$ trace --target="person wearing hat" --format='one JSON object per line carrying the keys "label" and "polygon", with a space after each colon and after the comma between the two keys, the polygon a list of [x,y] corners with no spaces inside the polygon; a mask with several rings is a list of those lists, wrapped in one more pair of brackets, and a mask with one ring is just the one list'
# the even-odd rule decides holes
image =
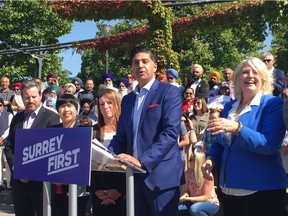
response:
{"label": "person wearing hat", "polygon": [[174,69],[171,68],[167,69],[165,73],[166,73],[166,75],[168,82],[169,83],[179,88],[181,94],[184,90],[184,87],[177,83],[178,77],[179,79],[179,75],[178,72]]}
{"label": "person wearing hat", "polygon": [[0,99],[0,123],[1,121],[0,128],[0,191],[4,190],[6,187],[3,180],[4,180],[3,171],[3,164],[2,162],[4,161],[6,169],[7,188],[11,187],[10,186],[10,181],[11,171],[9,168],[5,155],[3,154],[4,146],[5,141],[7,137],[8,137],[10,124],[12,120],[13,116],[11,113],[6,111],[4,107],[4,101],[1,97]]}
{"label": "person wearing hat", "polygon": [[117,83],[118,88],[118,92],[121,98],[121,99],[131,91],[128,90],[129,84],[129,82],[127,78],[120,78]]}
{"label": "person wearing hat", "polygon": [[79,92],[81,92],[85,90],[83,89],[82,88],[83,83],[82,81],[79,77],[75,77],[72,79],[72,83],[75,85],[76,89],[75,93],[73,94],[77,99],[78,97]]}
{"label": "person wearing hat", "polygon": [[219,87],[218,93],[219,95],[223,95],[230,96],[230,91],[229,84],[228,84],[224,82],[225,83],[222,83]]}
{"label": "person wearing hat", "polygon": [[59,96],[63,94],[64,94],[64,90],[60,87],[58,82],[57,75],[55,73],[51,72],[46,76],[46,79],[48,86],[47,88],[43,90],[42,94],[42,98],[41,101],[44,102],[49,96],[50,90],[50,86],[54,85],[58,86],[60,92]]}
{"label": "person wearing hat", "polygon": [[106,85],[108,89],[112,89],[116,91],[117,93],[118,91],[118,89],[113,86],[113,82],[114,80],[113,75],[109,73],[106,73],[102,75],[102,81],[104,84],[105,85]]}
{"label": "person wearing hat", "polygon": [[67,83],[63,86],[64,94],[71,94],[75,97],[74,95],[76,91],[76,86],[72,83]]}
{"label": "person wearing hat", "polygon": [[92,126],[93,125],[97,123],[98,119],[96,115],[92,112],[91,111],[93,107],[92,102],[92,100],[87,98],[85,98],[81,100],[80,107],[81,108],[80,113],[77,118],[77,120],[79,123],[81,122],[83,117],[88,117],[89,119],[89,123],[90,121]]}
{"label": "person wearing hat", "polygon": [[15,91],[15,95],[14,95],[12,100],[11,107],[12,110],[14,115],[16,115],[16,113],[25,109],[25,107],[22,99],[21,92],[21,86],[22,86],[21,82],[17,82],[13,84],[13,90]]}
{"label": "person wearing hat", "polygon": [[191,72],[192,80],[186,85],[185,89],[189,87],[193,88],[195,96],[196,97],[201,97],[206,98],[208,94],[209,90],[209,84],[201,78],[204,72],[204,71],[202,66],[198,64],[194,64],[191,68]]}
{"label": "person wearing hat", "polygon": [[208,76],[209,82],[208,80],[209,88],[210,88],[208,93],[207,98],[217,96],[218,94],[218,87],[217,83],[219,82],[221,77],[219,72],[215,70],[214,70],[210,72]]}
{"label": "person wearing hat", "polygon": [[49,97],[52,97],[57,99],[60,95],[60,91],[59,86],[53,84],[53,85],[50,86],[49,91]]}

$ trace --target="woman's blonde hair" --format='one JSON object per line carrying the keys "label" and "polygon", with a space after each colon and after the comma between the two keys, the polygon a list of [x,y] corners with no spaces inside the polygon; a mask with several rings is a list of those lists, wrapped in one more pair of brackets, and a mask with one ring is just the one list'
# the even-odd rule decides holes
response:
{"label": "woman's blonde hair", "polygon": [[239,78],[242,68],[247,65],[251,66],[253,70],[257,71],[258,72],[263,84],[261,88],[261,91],[265,94],[272,94],[273,88],[273,79],[272,75],[269,71],[266,64],[258,58],[254,57],[250,57],[240,63],[236,68],[234,73],[233,74],[233,80],[235,92],[235,97],[237,98],[241,98],[243,93],[242,92],[239,82]]}
{"label": "woman's blonde hair", "polygon": [[[117,122],[118,122],[121,111],[121,99],[119,95],[115,90],[111,89],[105,89],[104,93],[98,100],[97,106],[98,114],[98,123],[100,127],[101,135],[101,136],[105,136],[104,135],[103,127],[105,126],[104,118],[100,110],[100,107],[99,100],[101,97],[106,96],[112,103],[114,107],[114,125],[116,130]],[[100,138],[103,139],[103,137]]]}
{"label": "woman's blonde hair", "polygon": [[197,184],[197,185],[200,189],[203,185],[205,180],[203,176],[202,170],[202,166],[205,160],[205,153],[201,150],[197,149],[196,148],[194,152],[195,158],[195,160],[194,173]]}

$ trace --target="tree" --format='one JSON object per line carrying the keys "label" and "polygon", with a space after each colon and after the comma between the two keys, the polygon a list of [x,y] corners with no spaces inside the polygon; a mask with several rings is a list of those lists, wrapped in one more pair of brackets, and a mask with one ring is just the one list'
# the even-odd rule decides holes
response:
{"label": "tree", "polygon": [[[58,15],[52,11],[51,7],[47,5],[45,1],[19,1],[8,0],[4,1],[0,1],[0,49],[6,49],[27,47],[36,45],[38,39],[43,39],[43,44],[53,44],[58,42],[58,37],[68,33],[71,31],[71,21],[60,19]],[[27,78],[32,78],[36,76],[36,72],[35,59],[29,54],[18,53],[11,55],[0,55],[0,63],[2,66],[0,69],[0,76],[6,75],[6,76],[10,77],[11,82]],[[67,79],[70,72],[66,71],[62,71],[61,64],[61,58],[56,55],[58,51],[48,51],[42,54],[46,58],[43,60],[42,77],[45,77],[51,71],[57,73],[60,78],[60,84],[67,82]]]}
{"label": "tree", "polygon": [[[190,69],[191,64],[198,63],[204,66],[205,71],[204,78],[213,69],[223,70],[226,67],[235,68],[239,62],[249,56],[261,57],[264,46],[264,41],[270,30],[274,38],[271,51],[277,58],[277,65],[283,65],[283,69],[287,68],[286,60],[288,56],[287,46],[288,38],[286,31],[288,11],[288,6],[287,1],[242,1],[238,2],[224,2],[211,5],[192,6],[174,8],[175,15],[175,19],[173,23],[173,47],[174,55],[169,55],[165,58],[160,51],[156,54],[161,57],[161,66],[165,65],[177,69],[178,64],[173,65],[169,60],[178,56],[180,67],[180,76],[185,83],[188,78],[187,73]],[[94,2],[85,3],[76,1],[65,3],[57,3],[55,9],[64,16],[73,17],[77,20],[89,19],[99,20],[101,18],[113,19],[123,17],[124,12],[130,18],[134,17],[140,20],[143,9],[140,4],[133,2],[133,6],[137,7],[137,10],[131,10],[132,4],[127,1],[118,0],[113,3],[117,6],[117,12],[108,15],[103,12],[112,6],[110,1],[107,5],[102,1],[95,0]],[[106,49],[113,49],[137,43],[144,43],[155,39],[150,35],[158,31],[165,31],[165,25],[155,29],[157,25],[157,19],[149,19],[149,24],[153,23],[153,31],[147,26],[132,29],[125,32],[115,33],[108,37],[100,38],[90,44],[80,45],[80,49],[94,48],[101,52]],[[96,8],[101,6],[105,8],[100,12],[97,9],[92,11],[88,8]],[[162,45],[160,41],[155,40],[154,49],[158,45]],[[171,37],[168,33],[167,44],[170,45]],[[153,14],[158,9],[149,10]],[[163,9],[158,15],[164,13]],[[170,32],[170,26],[166,28]],[[158,5],[151,5],[150,8]],[[80,10],[84,8],[84,13]],[[139,13],[139,7],[142,11]]]}
{"label": "tree", "polygon": [[[238,63],[245,57],[253,55],[259,56],[258,51],[264,47],[265,31],[267,27],[261,16],[257,17],[261,11],[255,10],[255,20],[248,16],[239,16],[239,18],[233,17],[234,22],[227,25],[223,24],[223,28],[220,24],[222,19],[217,20],[218,25],[212,26],[206,26],[208,21],[204,19],[203,25],[196,28],[173,32],[173,43],[172,48],[177,54],[180,67],[180,78],[185,85],[189,80],[190,70],[192,64],[199,63],[204,67],[205,71],[204,77],[206,77],[210,71],[214,69],[221,71],[227,67],[235,68]],[[127,43],[119,47],[109,49],[109,59],[111,72],[118,78],[123,74],[117,69],[122,67],[122,71],[128,73],[130,66],[128,56],[129,50],[136,44],[132,43]],[[175,12],[176,20],[183,18],[197,16],[204,13],[208,14],[217,11],[220,17],[219,10],[232,4],[230,3],[217,4],[204,6],[182,7],[176,8]],[[112,34],[115,34],[137,28],[143,27],[143,25],[138,25],[134,22],[130,22],[126,20],[120,22],[112,29]],[[102,69],[100,61],[104,62],[104,52],[98,52],[99,65],[95,67],[96,61],[91,59],[89,61],[94,64],[94,68],[100,69],[104,72],[104,66],[102,62]],[[95,78],[101,77],[98,71],[95,71]],[[86,62],[83,66],[83,72],[88,62]],[[142,41],[141,44],[148,44],[147,41]],[[228,17],[235,13],[230,12],[230,15],[225,15]],[[83,57],[83,61],[88,56]],[[149,24],[148,22],[144,23]]]}

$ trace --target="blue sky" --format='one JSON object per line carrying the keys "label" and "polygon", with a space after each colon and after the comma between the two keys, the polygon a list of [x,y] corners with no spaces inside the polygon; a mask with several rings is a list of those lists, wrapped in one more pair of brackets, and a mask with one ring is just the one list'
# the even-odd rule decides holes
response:
{"label": "blue sky", "polygon": [[[60,37],[59,40],[60,43],[75,41],[89,39],[91,39],[95,37],[97,29],[96,24],[94,21],[87,21],[83,22],[73,22],[72,32],[68,34]],[[72,77],[74,77],[80,72],[81,66],[81,55],[77,54],[74,49],[65,49],[58,55],[62,57],[63,57],[62,68],[62,69],[66,69],[72,72]]]}
{"label": "blue sky", "polygon": [[[72,31],[68,34],[60,37],[59,40],[60,43],[75,41],[80,40],[91,39],[95,37],[97,29],[96,24],[94,21],[87,21],[83,22],[73,22]],[[63,57],[62,68],[68,70],[72,72],[72,77],[75,77],[81,69],[81,55],[77,54],[74,49],[65,49],[58,55],[62,57]],[[270,46],[272,38],[270,34],[266,39],[265,44],[266,44],[266,48],[264,48],[264,51],[269,51]],[[115,21],[112,21],[104,24],[115,25]]]}

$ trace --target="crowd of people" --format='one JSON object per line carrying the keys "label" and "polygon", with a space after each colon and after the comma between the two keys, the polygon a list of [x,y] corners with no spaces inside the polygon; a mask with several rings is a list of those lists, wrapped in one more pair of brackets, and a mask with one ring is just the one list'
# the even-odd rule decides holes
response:
{"label": "crowd of people", "polygon": [[[167,216],[186,215],[214,215],[220,212],[226,216],[272,215],[278,216],[285,215],[285,202],[288,168],[288,134],[284,123],[288,124],[288,115],[283,117],[283,105],[288,110],[288,78],[283,71],[274,68],[274,56],[266,52],[261,59],[253,57],[243,60],[234,71],[230,68],[226,68],[221,72],[213,70],[207,74],[208,80],[203,79],[204,69],[200,64],[191,65],[191,79],[185,87],[181,82],[178,72],[171,67],[157,76],[157,57],[151,50],[145,47],[136,47],[130,52],[131,74],[116,80],[111,73],[103,73],[101,84],[96,87],[93,79],[89,78],[83,82],[79,77],[74,77],[70,82],[60,87],[57,74],[50,72],[46,78],[47,87],[38,79],[19,81],[10,84],[10,79],[4,75],[1,79],[0,104],[0,188],[12,190],[15,212],[17,216],[43,215],[43,189],[42,182],[13,178],[14,164],[15,132],[17,128],[49,128],[53,127],[72,128],[82,126],[94,128],[92,137],[98,140],[114,154],[119,161],[125,160],[146,171],[145,174],[135,172],[135,212],[136,216],[159,215]],[[126,215],[126,189],[124,173],[102,172],[91,171],[91,187],[83,187],[88,193],[77,198],[79,216]],[[67,184],[52,183],[52,216],[68,215]],[[6,177],[2,173],[4,165],[6,169]],[[84,189],[79,184],[78,189]]]}

